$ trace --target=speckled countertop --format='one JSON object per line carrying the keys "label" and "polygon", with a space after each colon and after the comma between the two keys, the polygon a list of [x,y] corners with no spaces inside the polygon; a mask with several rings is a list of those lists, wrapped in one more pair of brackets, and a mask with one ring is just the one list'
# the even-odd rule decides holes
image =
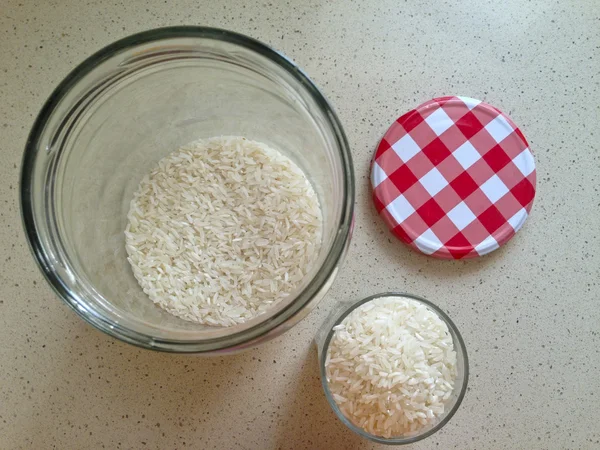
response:
{"label": "speckled countertop", "polygon": [[[34,1],[2,0],[0,14],[0,314],[0,449],[40,449],[44,448],[353,449],[377,448],[346,430],[329,409],[321,389],[312,339],[316,329],[336,301],[391,290],[407,291],[429,298],[449,313],[463,333],[472,362],[469,390],[459,412],[443,430],[412,448],[475,449],[585,449],[600,448],[598,421],[600,398],[600,162],[600,3],[596,0],[564,1],[548,0],[410,0],[259,2],[253,5],[240,1]],[[208,359],[153,353],[119,343],[86,325],[54,296],[33,263],[21,227],[17,195],[18,175],[23,146],[35,116],[52,89],[82,59],[112,41],[141,30],[175,24],[200,24],[227,28],[258,38],[290,56],[313,78],[336,107],[351,142],[357,177],[356,230],[346,263],[328,296],[311,315],[284,336],[262,347],[236,356]],[[419,255],[398,244],[372,210],[366,174],[369,157],[392,120],[421,102],[448,93],[483,99],[503,109],[522,127],[536,156],[538,171],[538,195],[526,227],[505,247],[484,258],[465,262],[440,261]]]}

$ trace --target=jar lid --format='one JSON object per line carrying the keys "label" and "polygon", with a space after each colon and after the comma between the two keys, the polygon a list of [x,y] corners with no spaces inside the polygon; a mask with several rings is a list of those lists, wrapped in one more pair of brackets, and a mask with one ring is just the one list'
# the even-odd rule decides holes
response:
{"label": "jar lid", "polygon": [[448,96],[431,100],[406,113],[393,123],[380,142],[371,164],[371,181],[375,206],[392,232],[405,243],[427,255],[448,259],[470,258],[487,254],[507,242],[522,227],[530,212],[535,194],[536,176],[535,163],[524,135],[508,117],[495,107],[477,100],[465,97]]}

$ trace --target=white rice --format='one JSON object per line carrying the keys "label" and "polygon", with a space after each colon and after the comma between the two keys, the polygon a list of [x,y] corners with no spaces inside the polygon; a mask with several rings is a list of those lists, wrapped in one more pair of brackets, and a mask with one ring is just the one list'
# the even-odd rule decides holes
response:
{"label": "white rice", "polygon": [[213,326],[231,326],[252,319],[288,296],[302,281],[315,261],[321,241],[322,217],[316,193],[300,168],[286,156],[264,144],[239,137],[218,137],[192,143],[162,159],[151,173],[143,178],[131,202],[125,234],[128,259],[139,284],[152,301],[169,312],[183,319]]}
{"label": "white rice", "polygon": [[413,436],[435,425],[444,413],[446,404],[451,397],[456,376],[456,356],[451,335],[445,322],[427,306],[414,300],[396,297],[382,297],[366,303],[354,310],[338,325],[328,347],[325,364],[328,387],[340,410],[353,424],[374,435],[387,438]]}

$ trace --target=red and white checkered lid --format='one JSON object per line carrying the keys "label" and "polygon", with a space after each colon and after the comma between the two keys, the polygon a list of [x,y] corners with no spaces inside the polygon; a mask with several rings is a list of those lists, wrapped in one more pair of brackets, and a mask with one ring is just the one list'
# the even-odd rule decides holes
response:
{"label": "red and white checkered lid", "polygon": [[524,135],[506,115],[492,106],[471,98],[450,96],[433,99],[400,117],[389,129],[381,141],[372,162],[371,177],[375,206],[394,234],[406,243],[425,254],[448,259],[470,258],[487,254],[505,243],[522,227],[530,212],[535,194],[536,178],[535,163]]}

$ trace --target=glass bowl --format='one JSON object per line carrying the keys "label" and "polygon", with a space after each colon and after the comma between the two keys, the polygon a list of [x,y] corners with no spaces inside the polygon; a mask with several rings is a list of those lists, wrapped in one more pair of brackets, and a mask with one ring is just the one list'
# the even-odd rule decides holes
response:
{"label": "glass bowl", "polygon": [[[448,316],[434,304],[422,298],[413,295],[401,293],[381,293],[366,298],[357,302],[340,303],[328,317],[318,331],[315,341],[317,346],[322,386],[330,406],[341,421],[354,432],[363,437],[378,443],[393,445],[400,445],[413,443],[432,435],[446,425],[458,409],[465,395],[468,382],[469,369],[466,348],[463,340],[457,328]],[[326,373],[325,363],[329,344],[335,332],[333,328],[344,320],[352,311],[366,303],[384,297],[398,297],[413,300],[423,304],[438,315],[446,324],[452,338],[457,359],[457,374],[455,382],[455,387],[445,406],[445,411],[442,417],[432,427],[422,429],[417,435],[402,437],[387,438],[374,435],[355,425],[341,412],[329,389]]]}
{"label": "glass bowl", "polygon": [[[173,352],[220,353],[244,349],[281,333],[303,318],[330,287],[349,244],[353,217],[354,181],[351,157],[344,131],[331,106],[311,81],[292,61],[256,40],[229,31],[200,27],[178,27],[153,30],[130,36],[103,49],[83,62],[56,88],[40,112],[27,141],[23,159],[20,188],[23,223],[35,259],[55,292],[85,320],[112,336],[143,347]],[[295,292],[264,314],[241,325],[225,328],[206,327],[174,317],[153,304],[139,287],[126,258],[124,233],[129,202],[142,177],[163,157],[191,141],[221,135],[238,135],[265,143],[285,153],[303,169],[317,193],[323,211],[323,239],[316,263]]]}

